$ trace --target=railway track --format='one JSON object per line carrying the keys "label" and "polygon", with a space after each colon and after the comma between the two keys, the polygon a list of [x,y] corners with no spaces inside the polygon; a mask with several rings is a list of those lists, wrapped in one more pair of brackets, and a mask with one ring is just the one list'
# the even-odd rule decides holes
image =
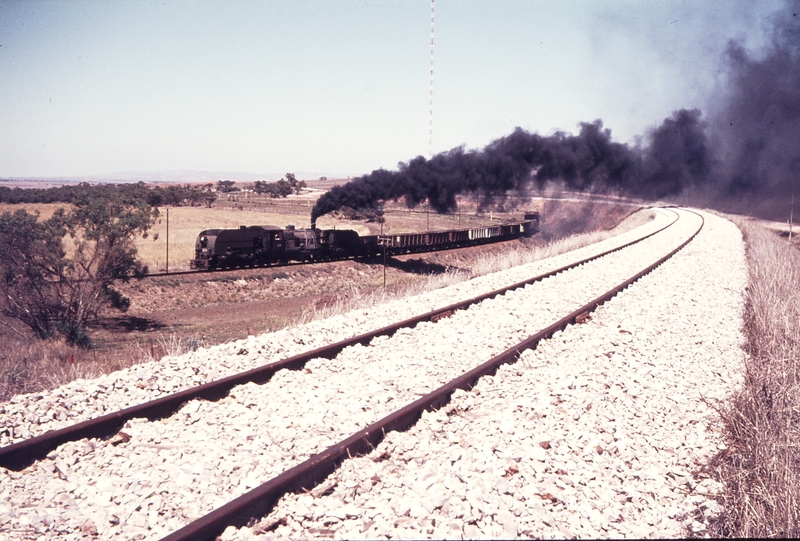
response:
{"label": "railway track", "polygon": [[[111,478],[119,478],[120,461],[114,459],[120,449],[131,449],[142,466],[127,464],[125,478],[143,478],[163,454],[177,450],[191,459],[192,467],[165,468],[158,474],[176,478],[179,487],[195,475],[223,475],[222,485],[236,477],[238,492],[255,488],[169,535],[168,539],[212,539],[230,524],[243,525],[250,517],[263,515],[282,493],[312,486],[328,474],[347,456],[364,452],[377,445],[386,432],[410,427],[423,411],[445,404],[455,389],[470,388],[480,377],[517,358],[519,353],[579,319],[682,248],[702,228],[702,218],[684,211],[660,211],[665,225],[635,241],[522,282],[367,333],[230,379],[193,389],[71,428],[67,427],[0,449],[0,459],[5,467],[40,470],[54,464],[56,477],[66,482],[91,473],[76,464],[107,459]],[[145,523],[152,533],[174,530],[176,525],[202,514],[210,502],[215,506],[230,496],[207,496],[201,507],[185,506],[183,516],[162,519],[152,500],[162,503],[180,498],[173,488],[158,492],[151,481],[132,502],[113,502],[125,510],[136,504],[126,520],[115,515],[108,522],[113,526],[146,515]],[[247,451],[238,451],[244,459],[232,458],[210,443],[216,439],[224,447],[238,437],[243,443],[232,449],[247,449],[271,463],[259,469],[247,463]],[[354,383],[360,378],[359,391],[325,387],[331,373]],[[464,358],[442,343],[458,343],[485,357],[480,365],[470,353]],[[104,442],[74,440],[111,435],[125,422],[124,435]],[[283,433],[279,411],[291,411],[296,424]],[[409,353],[402,361],[385,361],[387,351]],[[417,365],[417,372],[400,376],[401,364]],[[495,313],[513,314],[511,321],[491,321]],[[231,428],[224,420],[232,410],[239,418]],[[269,399],[274,391],[290,392],[278,402]],[[170,417],[182,404],[197,397],[218,402],[194,401]],[[300,431],[316,435],[307,443],[295,435]],[[679,221],[665,219],[669,213],[683,216]],[[186,439],[196,441],[185,446],[176,445]],[[151,424],[141,418],[165,420]],[[276,372],[285,367],[295,371]]]}
{"label": "railway track", "polygon": [[524,280],[420,314],[402,321],[317,348],[250,370],[245,371],[201,385],[196,386],[152,400],[41,434],[0,448],[0,466],[17,470],[21,469],[44,457],[59,445],[84,438],[102,438],[115,434],[129,419],[142,418],[153,420],[169,417],[185,403],[193,399],[218,400],[227,395],[232,388],[247,383],[263,384],[281,369],[300,370],[309,360],[319,358],[332,359],[347,347],[367,344],[376,337],[390,336],[401,329],[411,328],[422,322],[435,322],[445,317],[449,317],[455,312],[556,275],[603,257],[648,239],[673,225],[677,220],[677,216],[654,230],[639,236],[629,241]]}
{"label": "railway track", "polygon": [[244,529],[228,528],[221,537],[222,541],[315,537],[342,539],[577,538],[678,538],[702,536],[721,508],[714,500],[723,487],[707,474],[706,466],[720,450],[719,419],[714,408],[741,387],[743,362],[740,327],[747,273],[741,234],[732,223],[708,214],[703,231],[688,247],[604,305],[582,324],[572,325],[479,382],[470,391],[456,391],[446,407],[425,413],[407,432],[392,432],[372,451],[345,461],[314,490],[285,494],[267,517]]}

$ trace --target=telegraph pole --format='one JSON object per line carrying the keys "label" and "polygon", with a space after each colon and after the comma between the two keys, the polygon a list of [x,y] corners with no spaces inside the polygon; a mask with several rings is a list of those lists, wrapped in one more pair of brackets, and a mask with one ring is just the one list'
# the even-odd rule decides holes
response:
{"label": "telegraph pole", "polygon": [[166,274],[170,273],[169,272],[169,208],[167,205],[166,210]]}

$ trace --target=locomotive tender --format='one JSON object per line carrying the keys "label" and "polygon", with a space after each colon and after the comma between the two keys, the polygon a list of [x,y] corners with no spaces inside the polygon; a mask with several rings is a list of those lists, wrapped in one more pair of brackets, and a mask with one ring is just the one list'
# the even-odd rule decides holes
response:
{"label": "locomotive tender", "polygon": [[275,226],[241,226],[237,229],[211,229],[202,231],[196,239],[195,256],[190,266],[199,270],[212,270],[226,268],[262,267],[293,262],[325,261],[388,255],[396,255],[457,248],[507,240],[532,235],[539,231],[539,212],[525,213],[523,221],[514,223],[469,229],[392,235],[376,235],[360,236],[353,230],[296,229],[292,224],[283,229]]}

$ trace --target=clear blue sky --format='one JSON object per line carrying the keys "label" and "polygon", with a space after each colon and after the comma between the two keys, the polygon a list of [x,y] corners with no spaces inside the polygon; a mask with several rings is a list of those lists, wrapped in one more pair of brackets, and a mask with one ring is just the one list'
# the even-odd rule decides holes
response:
{"label": "clear blue sky", "polygon": [[[50,177],[182,170],[248,172],[258,175],[296,171],[357,175],[428,154],[429,103],[430,0],[296,0],[274,1],[214,0],[0,0],[0,177]],[[678,108],[708,108],[721,84],[722,53],[729,38],[741,39],[755,49],[762,43],[766,16],[782,4],[772,0],[634,1],[436,0],[434,111],[434,153],[460,145],[477,149],[519,127],[547,135],[558,129],[574,133],[579,122],[601,118],[617,140],[628,143]]]}

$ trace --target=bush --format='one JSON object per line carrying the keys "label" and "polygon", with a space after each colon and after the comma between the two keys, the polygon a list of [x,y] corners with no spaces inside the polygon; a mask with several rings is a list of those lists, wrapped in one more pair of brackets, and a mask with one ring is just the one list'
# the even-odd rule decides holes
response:
{"label": "bush", "polygon": [[[26,324],[40,339],[61,335],[71,344],[88,345],[87,325],[96,320],[102,308],[106,306],[123,311],[129,306],[129,301],[113,288],[114,281],[143,276],[148,270],[138,259],[133,240],[139,234],[145,236],[159,212],[142,199],[118,197],[110,198],[85,197],[75,203],[75,208],[70,214],[59,208],[49,220],[39,221],[38,214],[32,215],[23,210],[0,215],[0,308],[3,314]],[[72,245],[67,250],[67,239],[72,240]]]}

